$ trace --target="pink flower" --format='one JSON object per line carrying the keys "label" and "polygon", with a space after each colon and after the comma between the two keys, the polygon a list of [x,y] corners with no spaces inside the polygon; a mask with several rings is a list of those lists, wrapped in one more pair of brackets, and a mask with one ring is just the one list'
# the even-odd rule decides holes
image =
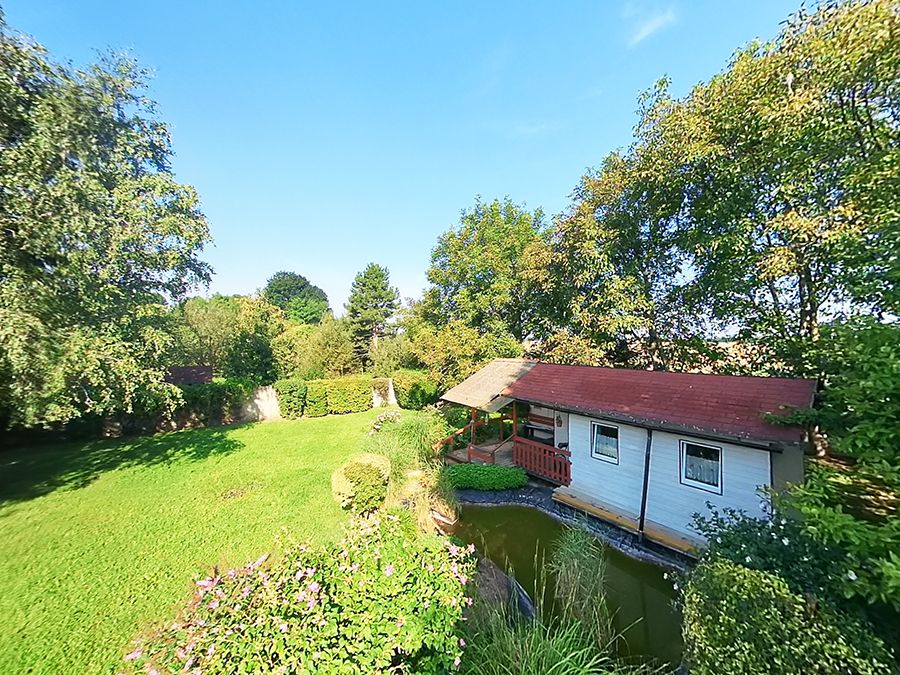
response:
{"label": "pink flower", "polygon": [[460,637],[459,641],[459,645],[461,648],[465,648],[466,647],[466,643],[464,639]]}
{"label": "pink flower", "polygon": [[454,556],[458,555],[459,549],[455,544],[450,544],[449,549],[450,554]]}
{"label": "pink flower", "polygon": [[136,650],[124,656],[124,660],[127,662],[133,661],[141,657],[143,651],[139,650]]}
{"label": "pink flower", "polygon": [[308,588],[311,593],[315,593],[319,591],[320,589],[320,585],[318,582],[314,581],[313,582],[309,584]]}
{"label": "pink flower", "polygon": [[457,656],[454,661],[454,667],[458,668],[460,666],[461,662],[461,660],[459,656]]}
{"label": "pink flower", "polygon": [[384,572],[385,576],[390,576],[393,574],[394,568],[393,564],[390,563],[385,567]]}
{"label": "pink flower", "polygon": [[279,629],[282,633],[284,633],[288,632],[289,626],[288,628],[288,624],[284,622],[280,624]]}
{"label": "pink flower", "polygon": [[212,656],[214,654],[215,650],[215,645],[213,644],[214,645],[210,645],[209,649],[207,650],[207,654],[208,656]]}
{"label": "pink flower", "polygon": [[459,576],[459,580],[462,585],[465,585],[467,582],[467,576],[463,574]]}
{"label": "pink flower", "polygon": [[221,602],[217,599],[215,599],[209,603],[208,608],[212,610],[217,609]]}

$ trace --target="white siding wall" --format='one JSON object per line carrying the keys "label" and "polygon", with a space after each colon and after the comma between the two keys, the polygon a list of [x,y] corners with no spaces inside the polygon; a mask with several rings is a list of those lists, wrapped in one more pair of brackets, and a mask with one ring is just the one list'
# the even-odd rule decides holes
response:
{"label": "white siding wall", "polygon": [[[569,418],[569,449],[571,453],[572,471],[571,489],[585,494],[601,506],[607,505],[619,512],[632,518],[639,517],[643,477],[644,458],[646,445],[646,430],[637,427],[571,414]],[[615,464],[591,456],[591,421],[596,421],[619,427],[619,463]]]}
{"label": "white siding wall", "polygon": [[[692,520],[693,513],[708,513],[706,506],[707,500],[717,508],[728,507],[745,510],[750,516],[761,517],[763,513],[760,507],[761,500],[757,492],[758,486],[768,486],[770,481],[770,452],[730,444],[691,438],[690,436],[654,431],[652,444],[646,520],[698,539],[698,534],[687,527]],[[679,458],[681,440],[714,446],[722,448],[722,495],[681,483]]]}

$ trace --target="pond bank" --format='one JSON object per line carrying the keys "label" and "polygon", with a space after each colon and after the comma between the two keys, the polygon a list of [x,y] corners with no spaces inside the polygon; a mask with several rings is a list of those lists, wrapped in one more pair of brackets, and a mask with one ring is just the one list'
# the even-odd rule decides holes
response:
{"label": "pond bank", "polygon": [[529,506],[537,509],[561,523],[580,527],[588,531],[613,549],[629,557],[665,568],[686,573],[695,563],[690,557],[640,538],[637,534],[630,532],[552,499],[553,487],[532,481],[528,486],[518,489],[498,491],[456,490],[456,496],[460,503],[485,506]]}

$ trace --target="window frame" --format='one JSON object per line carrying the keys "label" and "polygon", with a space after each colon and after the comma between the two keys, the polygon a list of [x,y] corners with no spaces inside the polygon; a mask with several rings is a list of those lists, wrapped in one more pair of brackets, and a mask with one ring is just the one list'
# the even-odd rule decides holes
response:
{"label": "window frame", "polygon": [[[679,482],[683,485],[691,487],[715,494],[723,495],[724,471],[724,448],[721,446],[717,446],[684,439],[679,439],[680,450],[679,455]],[[718,486],[714,486],[704,482],[686,477],[686,470],[687,446],[689,445],[708,449],[717,450],[719,454]]]}
{"label": "window frame", "polygon": [[[618,465],[620,457],[620,429],[618,425],[611,424],[604,422],[593,420],[591,421],[590,442],[590,453],[591,457],[608,463]],[[595,451],[595,427],[615,429],[616,433],[616,456],[612,457]]]}

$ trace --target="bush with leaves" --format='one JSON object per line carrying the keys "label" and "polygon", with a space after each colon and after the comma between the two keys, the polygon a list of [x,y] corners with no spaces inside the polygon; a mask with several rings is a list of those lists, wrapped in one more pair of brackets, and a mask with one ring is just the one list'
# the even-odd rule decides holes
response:
{"label": "bush with leaves", "polygon": [[181,404],[175,409],[174,418],[181,425],[216,425],[233,423],[240,415],[241,409],[253,395],[257,385],[253,381],[245,378],[217,378],[211,382],[186,385],[180,387],[182,398]]}
{"label": "bush with leaves", "polygon": [[305,407],[305,415],[309,417],[316,417],[323,416],[328,414],[328,384],[326,380],[311,380],[307,382],[307,387]]}
{"label": "bush with leaves", "polygon": [[[384,500],[392,466],[389,457],[373,453],[362,453],[355,456],[333,472],[331,480],[333,497],[341,504],[342,508],[351,509],[357,512],[364,512],[378,507]],[[374,507],[371,506],[380,492],[380,499]]]}
{"label": "bush with leaves", "polygon": [[364,462],[353,462],[343,467],[343,474],[352,486],[353,492],[351,507],[355,512],[366,513],[376,510],[381,507],[384,502],[387,492],[388,476],[383,474],[378,468]]}
{"label": "bush with leaves", "polygon": [[294,378],[277,380],[274,384],[274,388],[276,392],[281,416],[288,419],[299,419],[303,414],[306,400],[307,386],[305,381]]}
{"label": "bush with leaves", "polygon": [[527,473],[521,468],[487,464],[457,464],[445,468],[450,484],[457,489],[471,489],[487,491],[514,489],[524,487],[528,481]]}
{"label": "bush with leaves", "polygon": [[266,568],[266,556],[244,567],[214,574],[197,582],[197,592],[180,618],[137,640],[126,657],[126,673],[171,672],[313,673],[449,673],[461,659],[460,627],[464,607],[471,603],[467,593],[475,562],[469,552],[433,535],[417,535],[408,513],[398,512],[353,521],[342,541],[321,550],[300,545]]}
{"label": "bush with leaves", "polygon": [[363,376],[349,376],[341,378],[326,380],[328,412],[332,414],[342,414],[365,411],[372,408],[372,378]]}
{"label": "bush with leaves", "polygon": [[419,410],[436,402],[440,394],[439,385],[430,377],[426,371],[412,370],[399,370],[392,374],[395,394],[398,404],[401,408]]}
{"label": "bush with leaves", "polygon": [[874,675],[891,673],[893,660],[882,642],[862,625],[846,615],[838,615],[827,605],[818,605],[808,597],[794,592],[782,578],[772,573],[750,569],[718,557],[704,559],[693,571],[683,594],[683,632],[685,647],[685,661],[691,673],[698,675],[767,675],[771,673],[805,673]]}

